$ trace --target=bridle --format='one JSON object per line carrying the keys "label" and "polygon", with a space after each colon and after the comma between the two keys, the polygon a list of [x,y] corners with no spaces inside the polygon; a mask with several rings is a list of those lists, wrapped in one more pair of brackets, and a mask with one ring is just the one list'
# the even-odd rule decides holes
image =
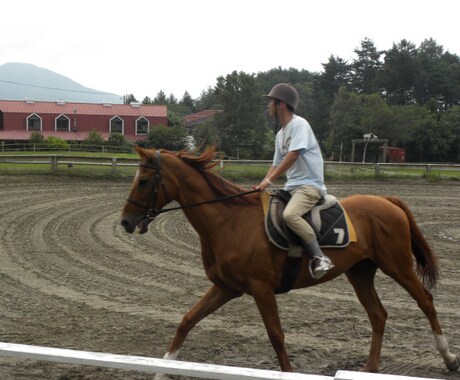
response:
{"label": "bridle", "polygon": [[252,190],[224,196],[204,201],[182,206],[172,207],[165,209],[163,208],[159,209],[156,207],[159,192],[161,187],[166,198],[166,204],[169,204],[173,200],[168,197],[167,190],[161,176],[161,159],[160,152],[156,150],[156,158],[152,165],[150,165],[139,163],[139,167],[144,167],[155,171],[153,182],[153,187],[146,205],[129,198],[128,197],[127,202],[146,211],[144,218],[150,222],[154,220],[159,215],[166,212],[189,208],[196,207],[202,205],[225,201],[225,200],[261,191],[257,188]]}
{"label": "bridle", "polygon": [[133,205],[146,211],[144,218],[151,221],[164,211],[155,207],[157,203],[158,194],[161,186],[166,197],[167,203],[171,203],[170,202],[166,188],[162,180],[161,175],[161,156],[159,151],[156,151],[156,158],[152,165],[142,164],[144,163],[139,163],[139,166],[142,167],[154,170],[155,174],[153,178],[153,187],[146,205],[136,201],[129,198],[128,197],[127,202]]}

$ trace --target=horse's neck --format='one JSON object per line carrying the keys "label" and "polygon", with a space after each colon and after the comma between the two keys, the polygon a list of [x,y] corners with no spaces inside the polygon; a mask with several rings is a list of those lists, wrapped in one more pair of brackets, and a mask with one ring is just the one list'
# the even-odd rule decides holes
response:
{"label": "horse's neck", "polygon": [[194,206],[192,205],[215,200],[216,198],[211,189],[209,184],[207,184],[204,178],[199,178],[199,180],[188,183],[182,183],[177,201],[184,207],[184,213],[199,235],[208,234],[212,231],[218,230],[222,227],[222,223],[226,220],[225,215],[229,214],[229,206],[227,206],[222,202],[207,203]]}

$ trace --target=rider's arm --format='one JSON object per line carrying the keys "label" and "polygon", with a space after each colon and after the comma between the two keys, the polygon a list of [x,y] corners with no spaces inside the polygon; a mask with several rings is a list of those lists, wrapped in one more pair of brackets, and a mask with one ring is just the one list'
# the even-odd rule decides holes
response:
{"label": "rider's arm", "polygon": [[280,176],[286,172],[294,163],[297,159],[299,155],[299,151],[289,151],[284,157],[279,166],[272,166],[269,170],[266,176],[263,181],[259,184],[258,188],[263,191],[267,187],[271,185],[273,181],[274,181]]}

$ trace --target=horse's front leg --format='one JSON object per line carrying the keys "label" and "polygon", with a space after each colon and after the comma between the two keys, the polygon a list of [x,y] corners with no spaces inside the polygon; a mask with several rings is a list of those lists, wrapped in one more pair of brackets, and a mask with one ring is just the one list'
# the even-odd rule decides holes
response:
{"label": "horse's front leg", "polygon": [[265,326],[271,343],[277,355],[281,370],[287,372],[292,372],[292,368],[289,360],[285,346],[284,335],[281,325],[278,310],[276,298],[273,288],[268,283],[260,281],[254,281],[251,285],[251,293],[256,303],[263,320]]}
{"label": "horse's front leg", "polygon": [[[192,309],[185,314],[177,329],[176,333],[168,348],[168,352],[164,355],[164,359],[172,360],[176,359],[183,344],[188,334],[195,325],[210,314],[218,309],[229,301],[237,297],[241,296],[241,294],[229,289],[226,289],[213,285],[208,290],[205,294]],[[154,379],[160,379],[165,378],[161,375],[157,375]]]}

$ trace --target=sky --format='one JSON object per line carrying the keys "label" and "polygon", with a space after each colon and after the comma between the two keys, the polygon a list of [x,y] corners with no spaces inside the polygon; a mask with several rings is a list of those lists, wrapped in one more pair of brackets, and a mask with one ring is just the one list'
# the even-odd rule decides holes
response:
{"label": "sky", "polygon": [[89,88],[121,95],[132,94],[140,101],[147,96],[153,99],[160,90],[180,100],[186,91],[195,99],[210,87],[215,86],[217,78],[236,71],[255,74],[279,67],[320,72],[331,55],[350,61],[357,56],[353,53],[365,38],[371,39],[378,50],[387,50],[405,38],[418,46],[426,39],[432,38],[447,51],[460,56],[458,21],[460,0],[387,0],[383,1],[363,0],[92,0],[15,0],[2,3],[0,29],[0,65],[10,62],[30,63],[57,72]]}

